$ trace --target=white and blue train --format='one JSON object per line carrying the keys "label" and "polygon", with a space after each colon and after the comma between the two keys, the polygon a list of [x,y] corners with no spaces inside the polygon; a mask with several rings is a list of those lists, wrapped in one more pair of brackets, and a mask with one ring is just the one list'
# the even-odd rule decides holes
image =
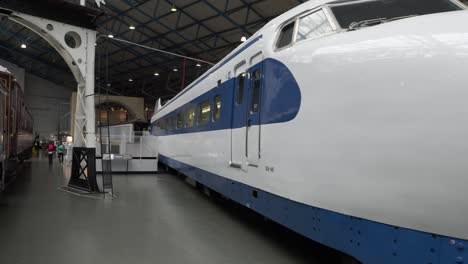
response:
{"label": "white and blue train", "polygon": [[468,57],[468,13],[462,4],[454,0],[347,0],[341,1],[311,0],[274,19],[164,106],[159,106],[152,120],[152,133],[158,137],[160,161],[207,187],[313,240],[352,256],[363,263],[379,264],[392,263],[468,263]]}

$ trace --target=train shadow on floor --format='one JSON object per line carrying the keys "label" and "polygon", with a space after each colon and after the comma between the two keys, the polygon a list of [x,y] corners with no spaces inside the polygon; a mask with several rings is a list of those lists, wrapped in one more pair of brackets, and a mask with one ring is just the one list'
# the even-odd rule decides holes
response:
{"label": "train shadow on floor", "polygon": [[[229,217],[236,220],[250,231],[260,235],[267,240],[272,242],[279,248],[286,251],[297,259],[303,260],[304,263],[329,264],[339,264],[343,261],[341,253],[335,250],[315,242],[281,225],[276,223],[253,211],[233,201],[226,198],[212,190],[208,192],[203,187],[199,185],[195,187],[187,183],[187,186],[198,192],[198,195],[202,196],[207,200],[215,205],[218,209]],[[168,173],[175,175],[182,181],[186,181],[186,176],[180,174],[171,170]]]}

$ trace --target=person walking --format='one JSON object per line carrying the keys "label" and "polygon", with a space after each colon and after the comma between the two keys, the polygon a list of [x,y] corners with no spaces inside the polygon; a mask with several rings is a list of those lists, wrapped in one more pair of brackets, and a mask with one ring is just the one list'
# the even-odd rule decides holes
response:
{"label": "person walking", "polygon": [[53,160],[53,156],[55,149],[55,147],[52,141],[50,141],[47,149],[48,152],[49,164],[52,164]]}
{"label": "person walking", "polygon": [[59,163],[63,163],[64,156],[65,146],[64,147],[63,142],[60,142],[58,147],[57,150]]}

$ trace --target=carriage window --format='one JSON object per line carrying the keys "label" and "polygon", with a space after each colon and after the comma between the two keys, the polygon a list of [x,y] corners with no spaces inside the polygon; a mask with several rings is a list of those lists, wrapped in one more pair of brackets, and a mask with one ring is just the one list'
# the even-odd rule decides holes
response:
{"label": "carriage window", "polygon": [[177,129],[183,128],[184,122],[183,113],[181,112],[180,111],[177,115]]}
{"label": "carriage window", "polygon": [[177,118],[174,114],[171,118],[171,130],[176,130],[177,126]]}
{"label": "carriage window", "polygon": [[218,80],[217,85],[219,88],[221,86],[222,82],[221,80]]}
{"label": "carriage window", "polygon": [[185,126],[187,127],[185,128],[189,128],[193,127],[194,123],[195,113],[195,107],[192,106],[187,110]]}
{"label": "carriage window", "polygon": [[199,104],[198,110],[199,108],[198,119],[198,125],[203,125],[209,123],[211,110],[210,100],[206,100],[204,101]]}
{"label": "carriage window", "polygon": [[214,121],[218,121],[220,119],[221,105],[221,97],[220,95],[216,95],[214,98],[214,102],[213,119]]}
{"label": "carriage window", "polygon": [[279,36],[277,42],[276,47],[279,49],[288,46],[292,43],[293,37],[294,32],[295,22],[292,22],[282,28]]}
{"label": "carriage window", "polygon": [[236,96],[236,100],[237,104],[242,104],[243,100],[244,86],[245,73],[241,73],[237,78],[237,83]]}
{"label": "carriage window", "polygon": [[333,31],[323,10],[318,11],[310,14],[306,16],[301,18],[299,22],[299,26],[296,41],[301,41],[306,39],[315,38],[326,34]]}
{"label": "carriage window", "polygon": [[166,129],[167,131],[171,131],[172,129],[171,119],[169,118],[164,119],[166,120]]}
{"label": "carriage window", "polygon": [[165,122],[165,130],[169,131],[170,129],[170,119],[166,118],[164,124]]}
{"label": "carriage window", "polygon": [[252,96],[250,108],[251,113],[255,113],[258,112],[259,106],[260,93],[261,83],[261,73],[260,69],[258,69],[254,71],[252,75]]}
{"label": "carriage window", "polygon": [[164,119],[160,121],[162,122],[160,123],[161,127],[162,130],[166,130],[166,120]]}

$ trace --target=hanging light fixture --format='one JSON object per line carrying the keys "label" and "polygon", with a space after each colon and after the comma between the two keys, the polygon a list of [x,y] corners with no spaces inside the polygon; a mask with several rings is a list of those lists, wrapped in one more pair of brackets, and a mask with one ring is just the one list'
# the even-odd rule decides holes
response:
{"label": "hanging light fixture", "polygon": [[202,64],[198,63],[197,62],[196,67],[201,67],[201,65]]}
{"label": "hanging light fixture", "polygon": [[176,68],[173,69],[174,72],[178,72],[178,69]]}
{"label": "hanging light fixture", "polygon": [[21,43],[21,48],[24,49],[28,48],[27,47],[27,45],[23,43],[22,45]]}
{"label": "hanging light fixture", "polygon": [[114,35],[110,34],[107,36],[110,38],[114,38]]}
{"label": "hanging light fixture", "polygon": [[174,6],[176,5],[172,5],[171,9],[169,10],[172,12],[176,12],[179,10]]}
{"label": "hanging light fixture", "polygon": [[248,39],[244,36],[241,37],[241,42],[246,42],[247,40]]}
{"label": "hanging light fixture", "polygon": [[137,28],[134,26],[130,25],[129,28],[131,30],[135,30]]}
{"label": "hanging light fixture", "polygon": [[133,79],[130,78],[128,81],[131,82],[133,82]]}
{"label": "hanging light fixture", "polygon": [[160,73],[156,72],[155,71],[154,76],[159,76],[159,74]]}

